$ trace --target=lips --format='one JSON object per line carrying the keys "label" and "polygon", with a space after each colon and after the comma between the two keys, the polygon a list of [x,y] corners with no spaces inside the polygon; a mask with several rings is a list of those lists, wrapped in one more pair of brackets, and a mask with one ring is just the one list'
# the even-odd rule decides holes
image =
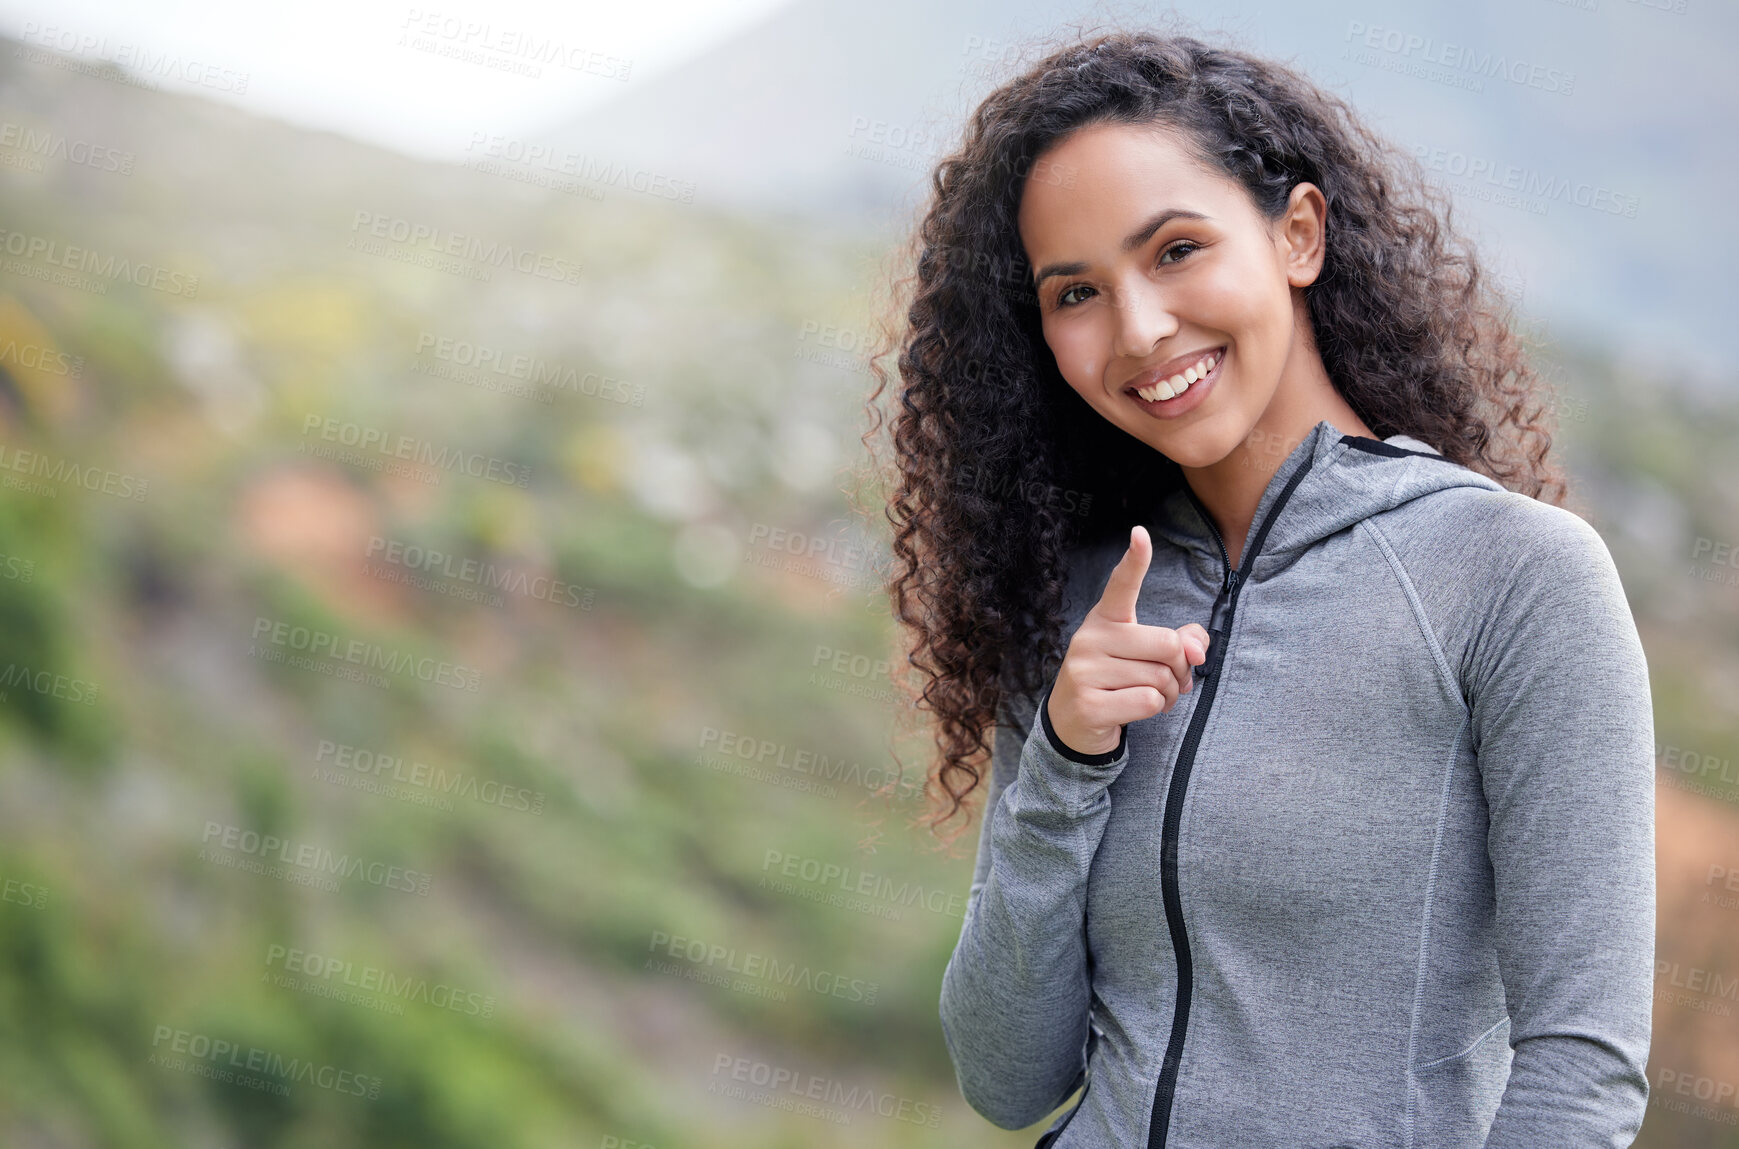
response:
{"label": "lips", "polygon": [[1223,345],[1186,354],[1171,361],[1161,368],[1144,372],[1125,388],[1125,392],[1149,402],[1162,401],[1184,393],[1192,385],[1208,375],[1224,356],[1226,349]]}

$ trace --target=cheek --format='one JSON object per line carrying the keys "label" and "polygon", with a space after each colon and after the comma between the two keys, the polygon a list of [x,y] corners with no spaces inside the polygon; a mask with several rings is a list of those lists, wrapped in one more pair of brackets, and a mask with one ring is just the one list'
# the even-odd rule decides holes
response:
{"label": "cheek", "polygon": [[1229,264],[1214,267],[1212,274],[1200,278],[1191,291],[1192,310],[1203,325],[1224,330],[1248,329],[1263,326],[1264,317],[1276,304],[1262,278],[1252,273],[1250,268]]}
{"label": "cheek", "polygon": [[1102,334],[1096,331],[1093,324],[1076,320],[1068,322],[1047,323],[1044,330],[1047,343],[1065,380],[1078,389],[1090,385],[1099,379],[1105,362],[1106,353]]}

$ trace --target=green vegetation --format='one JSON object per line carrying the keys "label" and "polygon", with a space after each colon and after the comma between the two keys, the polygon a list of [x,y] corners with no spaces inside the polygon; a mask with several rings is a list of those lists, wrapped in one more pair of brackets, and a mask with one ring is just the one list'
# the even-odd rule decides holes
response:
{"label": "green vegetation", "polygon": [[[735,218],[607,187],[601,199],[546,193],[485,173],[414,162],[203,103],[21,63],[6,52],[1,76],[29,124],[114,142],[138,156],[130,176],[50,162],[40,172],[0,168],[7,230],[161,268],[197,290],[159,289],[24,258],[0,275],[0,345],[48,352],[1,360],[0,543],[0,799],[0,1140],[9,1145],[348,1147],[1031,1145],[972,1115],[958,1096],[934,1008],[972,861],[935,855],[905,821],[915,802],[874,800],[867,777],[890,763],[892,629],[868,568],[844,560],[781,571],[770,530],[874,546],[845,499],[869,377],[804,325],[863,330],[884,241]],[[1659,740],[1739,758],[1731,693],[1739,588],[1687,576],[1694,537],[1737,543],[1732,409],[1689,409],[1663,381],[1616,376],[1591,352],[1564,365],[1586,416],[1564,420],[1564,437],[1605,521],[1656,662]],[[400,221],[581,265],[572,284],[471,258],[441,271],[391,235]],[[829,796],[730,772],[742,740],[771,747],[766,776],[790,784],[799,754],[856,767]],[[817,1089],[849,1125],[745,1098],[776,1068]],[[907,1119],[850,1107],[852,1098],[908,1099]],[[835,906],[819,878],[869,894]],[[1680,528],[1650,526],[1659,507],[1683,507]],[[922,744],[898,747],[909,771],[924,762]]]}

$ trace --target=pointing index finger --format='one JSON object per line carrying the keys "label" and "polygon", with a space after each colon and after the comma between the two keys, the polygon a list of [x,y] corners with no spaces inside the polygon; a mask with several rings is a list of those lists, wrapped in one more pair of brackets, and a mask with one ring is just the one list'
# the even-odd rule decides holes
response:
{"label": "pointing index finger", "polygon": [[1136,524],[1131,531],[1131,542],[1124,555],[1110,573],[1100,599],[1094,608],[1101,616],[1114,621],[1125,622],[1137,622],[1136,606],[1141,586],[1151,561],[1152,544],[1145,527]]}

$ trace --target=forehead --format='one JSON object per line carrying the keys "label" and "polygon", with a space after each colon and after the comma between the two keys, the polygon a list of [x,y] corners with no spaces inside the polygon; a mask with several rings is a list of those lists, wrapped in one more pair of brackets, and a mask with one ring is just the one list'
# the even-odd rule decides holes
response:
{"label": "forehead", "polygon": [[1233,209],[1241,189],[1221,173],[1207,169],[1190,154],[1174,131],[1161,126],[1096,123],[1075,130],[1040,156],[1024,183],[1017,223],[1029,251],[1035,246],[1076,248],[1090,242],[1096,247],[1121,239],[1136,223],[1160,208],[1185,208],[1224,219]]}

